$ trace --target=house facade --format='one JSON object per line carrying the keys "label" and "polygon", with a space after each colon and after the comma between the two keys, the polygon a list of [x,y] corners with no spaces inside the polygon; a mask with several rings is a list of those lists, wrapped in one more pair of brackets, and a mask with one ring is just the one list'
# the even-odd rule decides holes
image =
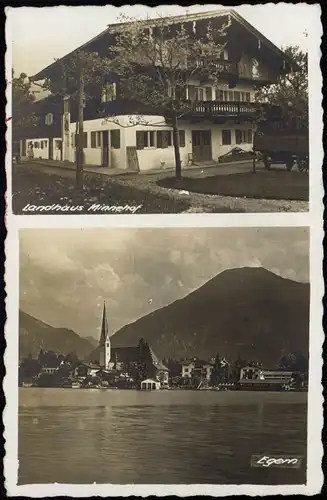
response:
{"label": "house facade", "polygon": [[[281,51],[237,13],[231,10],[167,18],[167,23],[178,26],[182,24],[200,35],[209,23],[218,30],[227,19],[232,20],[226,35],[226,43],[220,59],[214,62],[220,69],[219,83],[214,83],[205,77],[205,62],[190,79],[186,78],[183,90],[183,118],[179,120],[179,139],[182,168],[186,169],[192,165],[216,163],[220,157],[237,147],[247,151],[252,150],[258,116],[265,112],[272,120],[281,117],[277,108],[265,107],[255,102],[255,89],[263,85],[273,84],[281,74],[292,70],[292,64]],[[122,97],[119,81],[108,75],[107,81],[85,102],[84,117],[84,164],[138,171],[158,170],[174,167],[174,151],[170,115],[154,109],[143,109]],[[58,133],[52,137],[52,145],[45,145],[48,135],[41,133],[34,141],[42,144],[35,155],[54,159],[58,142],[61,138],[60,160],[76,162],[76,135],[77,110],[75,104],[65,99],[53,114],[53,118],[59,126]],[[81,47],[85,51],[94,51],[106,57],[108,44],[113,43],[114,31],[123,28],[121,24],[110,26],[102,33]],[[33,77],[32,81],[40,81],[53,75],[58,69],[58,64],[54,63]],[[41,110],[40,123],[50,120],[48,110]],[[22,157],[26,146],[26,137],[24,148],[22,140]],[[149,24],[155,25],[154,19]]]}
{"label": "house facade", "polygon": [[187,360],[183,361],[182,366],[182,378],[189,378],[196,377],[202,380],[210,381],[213,368],[213,364],[204,360],[201,360],[197,358],[193,358],[195,359]]}
{"label": "house facade", "polygon": [[268,388],[274,389],[275,388],[281,388],[290,387],[293,382],[293,372],[288,370],[278,370],[268,369],[258,366],[254,364],[250,364],[241,368],[240,373],[240,378],[239,382],[240,386],[258,389],[263,388],[267,389]]}

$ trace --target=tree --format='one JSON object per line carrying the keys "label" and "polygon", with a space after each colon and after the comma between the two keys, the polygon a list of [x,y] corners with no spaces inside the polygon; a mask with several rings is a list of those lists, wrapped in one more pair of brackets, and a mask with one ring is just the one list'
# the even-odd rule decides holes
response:
{"label": "tree", "polygon": [[242,368],[248,364],[249,363],[245,360],[243,360],[239,355],[236,360],[233,362],[231,372],[231,378],[233,382],[238,382],[240,378],[240,372]]}
{"label": "tree", "polygon": [[282,357],[279,363],[279,368],[283,370],[288,370],[304,374],[308,372],[308,358],[300,352],[292,352]]}
{"label": "tree", "polygon": [[211,385],[215,385],[214,386],[220,383],[222,378],[222,366],[221,359],[219,354],[217,354],[215,358],[214,363],[213,369],[211,375],[211,380],[210,378]]}
{"label": "tree", "polygon": [[136,382],[140,383],[147,378],[153,376],[153,366],[152,359],[149,346],[147,342],[142,338],[141,338],[138,345],[139,351],[139,357],[135,376]]}
{"label": "tree", "polygon": [[[189,79],[199,77],[212,85],[217,83],[221,75],[221,65],[217,62],[221,57],[225,47],[223,41],[230,23],[230,19],[219,28],[212,29],[212,25],[209,21],[205,30],[201,35],[196,35],[196,27],[194,23],[170,25],[165,18],[158,18],[153,25],[147,21],[142,21],[125,18],[125,23],[121,30],[115,31],[115,41],[110,49],[111,68],[113,73],[117,76],[120,86],[121,97],[133,102],[141,109],[156,110],[156,114],[167,116],[172,123],[176,178],[181,178],[181,162],[179,146],[179,136],[178,125],[179,121],[190,108],[190,103],[186,101],[186,86]],[[165,126],[167,122],[163,121],[157,126]],[[144,123],[140,117],[140,123]]]}
{"label": "tree", "polygon": [[67,103],[76,103],[78,119],[76,123],[76,187],[79,191],[83,190],[84,180],[83,170],[84,162],[84,137],[83,133],[84,115],[84,110],[87,100],[94,97],[94,93],[99,91],[99,87],[105,83],[105,79],[108,72],[108,60],[99,56],[97,52],[87,52],[79,50],[66,58],[58,62],[59,70],[45,81],[43,87],[51,92],[52,95],[59,97]]}
{"label": "tree", "polygon": [[12,76],[12,119],[13,141],[19,140],[29,128],[36,126],[37,122],[37,118],[33,110],[33,104],[35,100],[35,96],[31,91],[31,85],[25,73],[22,73],[18,76],[16,78],[13,69]]}
{"label": "tree", "polygon": [[273,85],[263,87],[257,90],[255,99],[259,102],[266,102],[273,105],[281,106],[283,119],[286,125],[290,124],[294,121],[298,123],[299,127],[308,129],[308,54],[300,49],[298,46],[288,46],[283,49],[285,54],[293,62],[296,69],[287,74],[284,74],[279,77],[277,83]]}

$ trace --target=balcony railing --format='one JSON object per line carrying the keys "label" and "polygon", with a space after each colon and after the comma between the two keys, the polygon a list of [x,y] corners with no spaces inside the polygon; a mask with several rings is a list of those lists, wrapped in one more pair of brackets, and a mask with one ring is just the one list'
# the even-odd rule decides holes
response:
{"label": "balcony railing", "polygon": [[199,70],[205,70],[203,71],[209,70],[210,67],[220,71],[222,74],[237,75],[238,75],[238,69],[237,64],[229,61],[224,60],[220,60],[208,58],[200,58],[202,59],[198,59],[196,63]]}
{"label": "balcony railing", "polygon": [[259,103],[249,102],[201,101],[187,101],[184,109],[183,110],[185,114],[196,116],[215,117],[224,117],[222,116],[231,117],[259,117],[264,115],[266,119],[280,119],[280,108],[276,106],[263,105]]}
{"label": "balcony railing", "polygon": [[254,115],[258,112],[258,107],[253,103],[226,102],[213,101],[205,101],[201,102],[197,102],[193,103],[191,112],[195,114],[209,114],[218,116],[225,115],[232,116],[245,115]]}

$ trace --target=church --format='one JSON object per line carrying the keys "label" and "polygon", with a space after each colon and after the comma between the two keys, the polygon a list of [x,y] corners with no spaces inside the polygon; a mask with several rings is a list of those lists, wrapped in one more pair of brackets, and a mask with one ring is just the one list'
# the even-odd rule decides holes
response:
{"label": "church", "polygon": [[156,379],[164,386],[168,385],[169,372],[167,367],[159,360],[148,343],[141,338],[137,346],[131,346],[113,347],[110,338],[105,304],[104,304],[102,317],[101,330],[99,345],[89,354],[85,360],[86,363],[99,366],[101,370],[112,371],[130,374],[140,369],[140,365],[145,366],[146,375]]}

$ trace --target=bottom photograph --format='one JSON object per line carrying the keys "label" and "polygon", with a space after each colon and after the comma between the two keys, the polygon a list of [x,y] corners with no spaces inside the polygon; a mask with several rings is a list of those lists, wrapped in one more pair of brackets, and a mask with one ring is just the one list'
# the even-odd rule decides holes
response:
{"label": "bottom photograph", "polygon": [[306,483],[307,451],[307,418],[310,286],[309,281],[309,229],[288,227],[213,228],[146,228],[24,229],[19,232],[20,253],[18,461],[18,485],[53,484],[205,484],[300,485]]}

